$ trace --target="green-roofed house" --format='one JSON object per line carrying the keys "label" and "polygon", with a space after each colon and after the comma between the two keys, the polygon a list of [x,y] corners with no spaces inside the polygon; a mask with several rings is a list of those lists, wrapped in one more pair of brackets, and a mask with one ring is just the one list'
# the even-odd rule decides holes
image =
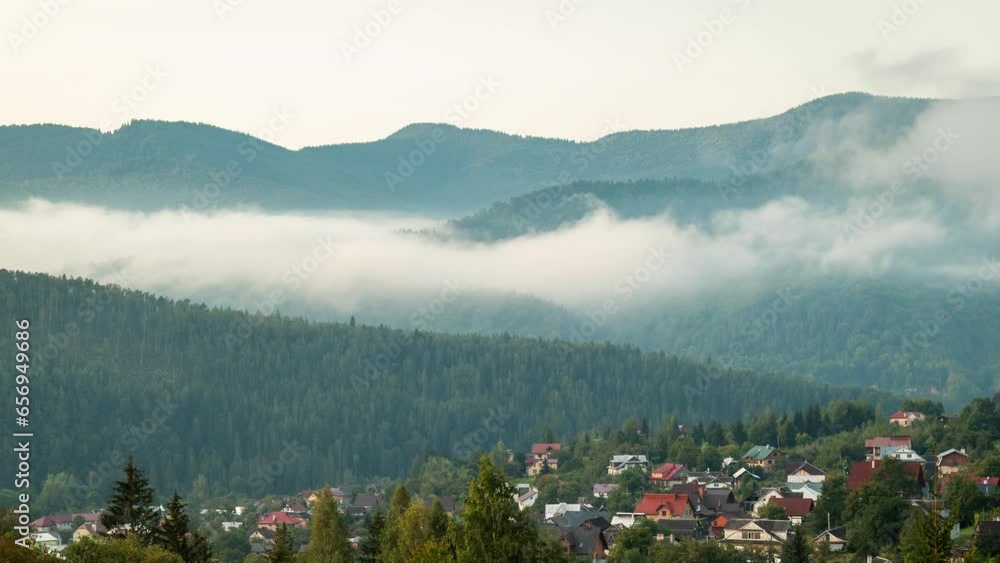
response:
{"label": "green-roofed house", "polygon": [[754,446],[744,454],[743,459],[746,466],[753,467],[757,467],[770,469],[777,464],[783,459],[784,455],[779,449],[767,445],[763,446]]}

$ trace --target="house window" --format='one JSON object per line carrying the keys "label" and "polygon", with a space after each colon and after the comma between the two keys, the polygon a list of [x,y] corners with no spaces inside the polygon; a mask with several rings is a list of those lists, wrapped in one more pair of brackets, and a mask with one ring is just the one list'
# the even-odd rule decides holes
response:
{"label": "house window", "polygon": [[747,540],[760,540],[761,536],[760,532],[742,532],[742,539]]}

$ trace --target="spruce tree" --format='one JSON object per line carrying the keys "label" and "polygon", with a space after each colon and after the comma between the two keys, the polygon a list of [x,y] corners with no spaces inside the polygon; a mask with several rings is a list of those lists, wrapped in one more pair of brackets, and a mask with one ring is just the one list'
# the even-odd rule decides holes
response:
{"label": "spruce tree", "polygon": [[277,530],[272,548],[268,556],[269,563],[294,563],[295,557],[292,535],[286,524],[281,524]]}
{"label": "spruce tree", "polygon": [[437,539],[444,538],[447,532],[448,524],[448,516],[441,503],[439,498],[435,497],[432,505],[430,517],[430,529],[431,537]]}
{"label": "spruce tree", "polygon": [[157,530],[158,518],[157,511],[153,506],[154,492],[144,475],[135,465],[131,456],[130,456],[124,469],[125,479],[114,483],[114,494],[100,517],[100,522],[109,532],[121,529],[127,535],[137,537],[143,545],[147,545],[151,543]]}
{"label": "spruce tree", "polygon": [[909,522],[900,539],[900,547],[906,563],[945,563],[951,560],[952,544],[950,533],[953,524],[951,520],[944,519],[935,512],[927,513],[922,510],[914,508]]}
{"label": "spruce tree", "polygon": [[382,562],[393,563],[397,560],[397,546],[401,540],[401,529],[403,517],[411,502],[411,498],[409,492],[401,482],[395,489],[392,496],[385,528],[381,540],[378,561]]}
{"label": "spruce tree", "polygon": [[378,555],[386,523],[384,516],[379,512],[376,513],[369,523],[367,531],[367,536],[363,541],[359,549],[359,560],[363,563],[375,563]]}
{"label": "spruce tree", "polygon": [[348,531],[336,502],[329,492],[330,486],[325,486],[313,514],[313,518],[310,527],[310,539],[303,555],[304,561],[308,563],[341,563],[349,561],[353,554],[348,538]]}
{"label": "spruce tree", "polygon": [[792,534],[786,541],[782,548],[781,555],[781,559],[782,563],[809,563],[812,552],[809,540],[802,525],[794,526]]}
{"label": "spruce tree", "polygon": [[186,563],[203,563],[211,560],[211,549],[206,539],[200,533],[189,531],[189,518],[185,510],[185,506],[176,490],[167,505],[167,512],[162,525],[157,532],[156,543],[162,547],[181,556]]}

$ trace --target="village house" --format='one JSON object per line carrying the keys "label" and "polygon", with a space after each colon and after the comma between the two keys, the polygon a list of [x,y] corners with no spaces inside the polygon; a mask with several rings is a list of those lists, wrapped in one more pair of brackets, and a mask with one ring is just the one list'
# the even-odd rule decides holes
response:
{"label": "village house", "polygon": [[621,486],[617,484],[594,484],[593,489],[592,496],[595,498],[607,498],[608,495]]}
{"label": "village house", "polygon": [[694,482],[706,488],[715,489],[732,489],[734,482],[734,478],[721,471],[709,471],[701,472],[689,471],[687,474],[686,482],[690,483]]}
{"label": "village house", "polygon": [[[339,487],[331,487],[328,489],[332,498],[340,504],[344,504],[350,502],[351,495]],[[319,501],[322,490],[317,490],[309,493],[305,498],[305,499],[309,505],[313,505]]]}
{"label": "village house", "polygon": [[41,532],[37,533],[31,533],[30,535],[33,545],[40,547],[47,551],[53,551],[62,546],[62,542],[61,538],[58,534],[47,532]]}
{"label": "village house", "polygon": [[881,460],[881,451],[883,447],[900,446],[904,446],[908,448],[912,448],[911,440],[909,436],[891,436],[887,437],[877,437],[866,439],[865,443],[866,455],[866,461]]}
{"label": "village house", "polygon": [[594,526],[578,526],[566,527],[554,525],[542,526],[543,531],[555,536],[567,554],[577,560],[600,561],[604,560],[609,547],[601,528]]}
{"label": "village house", "polygon": [[794,493],[801,494],[802,498],[806,498],[814,501],[814,502],[818,500],[822,494],[823,483],[816,483],[806,482],[804,483],[787,483],[785,487]]}
{"label": "village house", "polygon": [[531,447],[531,452],[525,458],[525,462],[526,472],[528,476],[536,476],[543,472],[546,467],[551,470],[556,470],[558,467],[558,459],[556,453],[561,450],[561,443],[534,443]]}
{"label": "village house", "polygon": [[915,422],[922,421],[925,419],[925,415],[920,412],[904,411],[898,411],[893,413],[889,417],[889,422],[904,427],[908,427]]}
{"label": "village house", "polygon": [[534,505],[539,495],[539,491],[529,484],[525,484],[517,484],[514,496],[520,510],[524,510]]}
{"label": "village house", "polygon": [[886,458],[896,459],[902,461],[911,461],[923,463],[927,463],[927,460],[915,452],[912,448],[905,446],[887,446],[880,449],[880,459],[888,459]]}
{"label": "village house", "polygon": [[982,495],[989,497],[994,495],[1000,485],[1000,477],[977,477],[974,482]]}
{"label": "village house", "polygon": [[611,459],[608,468],[608,475],[618,475],[627,470],[632,469],[638,469],[644,472],[648,471],[649,463],[646,455],[634,455],[626,454],[624,455],[614,455]]}
{"label": "village house", "polygon": [[805,461],[790,463],[785,465],[786,483],[821,483],[825,481],[826,473],[814,465]]}
{"label": "village house", "polygon": [[786,514],[793,525],[800,525],[804,520],[812,511],[814,507],[814,500],[803,498],[773,498],[768,501],[770,505],[777,505],[784,509]]}
{"label": "village house", "polygon": [[939,454],[936,461],[937,470],[941,475],[958,472],[962,467],[969,465],[969,457],[966,453],[965,448],[958,450],[954,449],[950,449]]}
{"label": "village house", "polygon": [[724,534],[725,528],[729,521],[729,519],[725,514],[720,514],[711,521],[709,529],[710,536],[714,538],[721,538]]}
{"label": "village house", "polygon": [[650,473],[649,479],[650,483],[666,489],[673,485],[686,482],[686,477],[688,473],[688,469],[682,464],[670,463],[665,463],[655,468]]}
{"label": "village house", "polygon": [[613,514],[611,522],[612,526],[620,526],[624,528],[629,528],[639,520],[645,518],[645,514],[633,512],[621,512]]}
{"label": "village house", "polygon": [[828,543],[830,551],[835,552],[841,551],[847,546],[847,526],[842,526],[826,530],[814,538],[811,543],[815,549],[819,549],[819,546],[825,542]]}
{"label": "village house", "polygon": [[306,506],[298,502],[288,502],[282,509],[282,511],[288,514],[298,515],[307,514],[308,510]]}
{"label": "village house", "polygon": [[749,505],[749,510],[754,517],[759,516],[760,510],[773,499],[798,498],[802,498],[802,494],[793,492],[786,487],[768,487],[761,490],[747,498],[744,502]]}
{"label": "village house", "polygon": [[[857,490],[865,484],[873,479],[876,472],[882,463],[879,459],[870,461],[856,462],[851,465],[850,471],[848,477],[848,490],[852,492]],[[923,490],[926,485],[926,481],[924,475],[924,464],[919,462],[902,462],[907,472],[915,482],[919,489]]]}
{"label": "village house", "polygon": [[742,484],[751,480],[760,481],[761,477],[753,473],[746,468],[741,468],[733,474],[732,479],[735,486],[742,486]]}
{"label": "village house", "polygon": [[745,548],[764,549],[771,547],[779,548],[787,539],[792,527],[790,521],[786,520],[738,519],[731,519],[726,524],[721,541],[741,549]]}
{"label": "village house", "polygon": [[764,446],[754,446],[743,455],[744,464],[750,467],[756,467],[768,469],[772,467],[782,459],[785,455],[779,449],[766,445]]}
{"label": "village house", "polygon": [[71,542],[77,542],[83,540],[84,538],[97,539],[106,535],[107,535],[107,529],[98,522],[94,523],[86,523],[79,526],[73,533]]}
{"label": "village house", "polygon": [[682,540],[699,540],[705,538],[708,533],[702,520],[695,518],[675,518],[673,519],[662,519],[657,522],[657,532],[655,537],[656,541],[670,544],[674,543],[678,543]]}
{"label": "village house", "polygon": [[272,530],[277,530],[280,525],[284,524],[291,528],[299,527],[300,528],[308,528],[308,522],[302,517],[291,515],[285,512],[279,511],[273,511],[260,516],[257,522],[258,528],[264,528]]}
{"label": "village house", "polygon": [[74,528],[74,521],[80,518],[83,523],[95,523],[99,522],[100,514],[97,512],[89,512],[87,513],[75,513],[50,515],[39,518],[30,523],[30,528],[37,532],[49,532],[56,533],[59,531],[66,531]]}
{"label": "village house", "polygon": [[272,541],[276,534],[276,531],[269,528],[258,528],[248,533],[248,540],[252,543],[268,542]]}
{"label": "village house", "polygon": [[545,521],[554,517],[554,516],[577,512],[593,512],[593,506],[582,504],[556,503],[558,504],[546,504],[544,510],[544,515]]}
{"label": "village house", "polygon": [[675,485],[670,490],[675,494],[687,494],[694,509],[695,516],[709,518],[721,513],[735,515],[741,512],[741,507],[732,490],[727,488],[710,488],[693,482]]}
{"label": "village house", "polygon": [[667,518],[690,518],[694,516],[693,507],[687,494],[659,493],[646,493],[634,509],[634,513],[639,513],[651,520],[656,521]]}

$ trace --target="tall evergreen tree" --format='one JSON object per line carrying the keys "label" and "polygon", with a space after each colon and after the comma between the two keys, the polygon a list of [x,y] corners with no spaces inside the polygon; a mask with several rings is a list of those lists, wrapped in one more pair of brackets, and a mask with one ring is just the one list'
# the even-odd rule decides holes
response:
{"label": "tall evergreen tree", "polygon": [[336,502],[329,491],[330,487],[325,485],[316,506],[310,526],[310,538],[302,559],[307,563],[343,563],[351,560],[353,553],[348,538],[348,531]]}
{"label": "tall evergreen tree", "polygon": [[480,459],[480,469],[478,477],[470,484],[463,517],[463,537],[458,552],[460,562],[504,561],[511,563],[530,561],[538,542],[537,530],[518,507],[514,499],[515,488],[505,478],[501,471],[493,467],[487,455]]}
{"label": "tall evergreen tree", "polygon": [[292,535],[286,524],[281,524],[277,530],[272,548],[268,556],[269,563],[294,563],[295,559],[294,544]]}
{"label": "tall evergreen tree", "polygon": [[911,517],[900,539],[900,548],[903,553],[905,563],[945,563],[951,560],[952,547],[953,543],[950,534],[953,523],[950,519],[946,520],[934,511],[928,513],[916,508],[912,510]]}
{"label": "tall evergreen tree", "polygon": [[367,531],[367,536],[362,542],[359,549],[359,560],[363,563],[376,563],[386,523],[384,516],[378,511],[374,516],[369,523]]}
{"label": "tall evergreen tree", "polygon": [[398,552],[397,547],[401,540],[401,528],[403,518],[412,501],[408,489],[400,482],[393,492],[391,499],[385,528],[382,535],[378,560],[382,562],[393,562],[397,560]]}
{"label": "tall evergreen tree", "polygon": [[134,463],[133,458],[130,456],[124,469],[125,480],[115,482],[113,495],[100,517],[100,523],[110,531],[121,529],[128,535],[137,537],[145,545],[151,543],[157,530],[158,520],[157,510],[153,507],[154,492],[147,479]]}
{"label": "tall evergreen tree", "polygon": [[432,505],[430,517],[430,529],[431,537],[438,539],[444,538],[447,532],[448,524],[448,516],[441,503],[439,498],[435,497]]}
{"label": "tall evergreen tree", "polygon": [[211,560],[211,549],[206,539],[196,531],[192,532],[189,528],[189,517],[185,510],[185,505],[176,490],[167,505],[167,511],[163,523],[157,532],[155,542],[162,547],[181,556],[186,563],[205,563]]}
{"label": "tall evergreen tree", "polygon": [[781,559],[782,563],[809,563],[812,553],[810,543],[803,526],[799,525],[794,527],[792,534],[786,541],[782,548],[781,555]]}

